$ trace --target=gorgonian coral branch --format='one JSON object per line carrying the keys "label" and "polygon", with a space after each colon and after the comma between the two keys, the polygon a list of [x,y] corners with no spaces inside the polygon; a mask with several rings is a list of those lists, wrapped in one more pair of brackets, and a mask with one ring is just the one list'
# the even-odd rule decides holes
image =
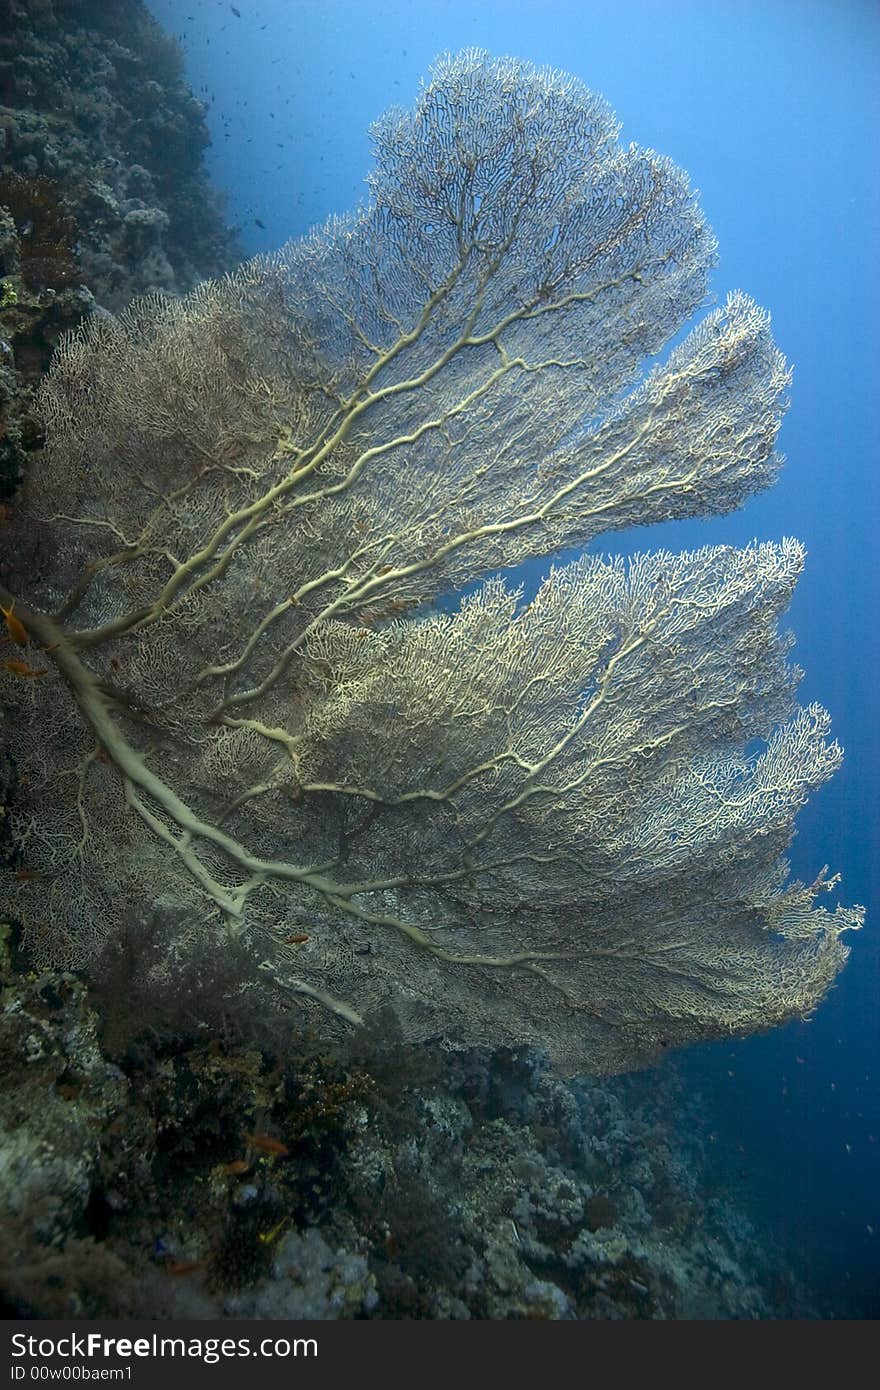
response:
{"label": "gorgonian coral branch", "polygon": [[[638,522],[725,512],[773,479],[788,373],[763,312],[739,292],[705,316],[659,366],[642,368],[703,303],[716,245],[683,175],[655,152],[621,147],[606,105],[570,77],[471,51],[441,60],[412,113],[393,111],[374,130],[377,160],[368,207],[177,301],[149,296],[116,319],[98,315],[61,344],[40,396],[48,441],[13,510],[3,606],[24,627],[26,654],[0,664],[3,702],[14,712],[18,862],[5,876],[10,903],[40,958],[86,964],[105,938],[145,910],[222,950],[223,932],[250,933],[293,999],[341,1029],[391,1004],[409,1038],[544,1046],[566,1069],[629,1067],[671,1044],[749,1030],[811,1010],[846,958],[840,936],[861,912],[813,905],[834,880],[787,886],[784,853],[798,808],[840,761],[820,708],[797,710],[788,639],[777,628],[804,560],[797,542],[581,561],[551,570],[531,603],[492,574]],[[484,583],[447,614],[437,600],[481,577]]]}

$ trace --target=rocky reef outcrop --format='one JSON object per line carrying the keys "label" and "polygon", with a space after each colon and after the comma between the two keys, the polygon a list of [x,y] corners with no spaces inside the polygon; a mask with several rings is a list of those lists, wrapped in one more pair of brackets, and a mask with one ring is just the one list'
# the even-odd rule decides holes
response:
{"label": "rocky reef outcrop", "polygon": [[198,1010],[198,981],[168,987],[160,1009],[140,995],[135,951],[96,987],[65,973],[15,970],[14,941],[0,955],[0,1060],[8,1082],[0,1101],[0,1298],[6,1316],[309,1319],[604,1319],[757,1318],[816,1315],[785,1263],[730,1199],[710,1188],[696,1107],[669,1070],[612,1081],[559,1082],[534,1053],[453,1054],[402,1044],[391,1027],[356,1038],[348,1055],[331,1054],[278,1015],[257,1042],[241,1010],[247,995],[247,974],[202,982],[227,1020],[208,1029]]}

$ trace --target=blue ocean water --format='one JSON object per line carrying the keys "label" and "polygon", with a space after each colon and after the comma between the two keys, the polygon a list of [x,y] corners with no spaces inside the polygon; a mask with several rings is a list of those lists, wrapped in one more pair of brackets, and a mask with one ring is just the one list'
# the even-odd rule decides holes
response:
{"label": "blue ocean water", "polygon": [[880,723],[877,718],[880,500],[877,372],[880,368],[880,191],[876,151],[880,145],[880,8],[870,0],[492,0],[242,0],[149,0],[154,15],[184,42],[191,85],[207,104],[213,143],[207,162],[250,253],[270,249],[360,202],[370,161],[369,123],[391,104],[408,105],[437,53],[472,45],[569,70],[606,97],[623,122],[623,137],[666,153],[689,172],[721,246],[714,293],[744,288],[772,313],[776,340],[795,367],[791,406],[779,442],[789,461],[777,486],[727,518],[671,524],[607,538],[605,547],[623,551],[798,536],[807,544],[808,566],[791,609],[798,661],[806,670],[801,697],[827,706],[847,755],[841,773],[803,810],[791,855],[793,874],[809,882],[826,862],[843,875],[842,900],[867,904],[868,924],[839,983],[813,1019],[757,1038],[693,1050],[670,1060],[690,1094],[700,1093],[711,1158],[709,1178],[775,1231],[810,1283],[839,1313],[880,1311],[880,1055],[880,938],[878,934]]}

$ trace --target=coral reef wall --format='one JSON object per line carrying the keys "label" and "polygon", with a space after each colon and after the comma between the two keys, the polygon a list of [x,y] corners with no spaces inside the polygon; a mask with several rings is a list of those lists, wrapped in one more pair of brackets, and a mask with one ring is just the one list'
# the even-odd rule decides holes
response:
{"label": "coral reef wall", "polygon": [[[241,257],[234,233],[225,225],[222,202],[204,174],[203,154],[209,140],[204,108],[185,83],[181,52],[137,0],[0,0],[0,507],[5,506],[20,480],[29,453],[42,443],[40,428],[31,413],[32,394],[62,333],[93,312],[118,311],[136,295],[153,290],[176,294],[233,267]],[[0,756],[0,858],[5,846],[3,811],[11,780]]]}
{"label": "coral reef wall", "polygon": [[117,312],[135,295],[154,290],[176,294],[232,267],[240,258],[233,233],[225,226],[221,201],[204,176],[203,153],[209,141],[204,108],[185,84],[181,51],[136,0],[0,0],[0,491],[10,492],[29,452],[41,442],[28,413],[29,390],[46,367],[59,335],[97,308]]}
{"label": "coral reef wall", "polygon": [[15,1007],[0,1010],[0,1064],[11,1080],[0,1099],[0,1317],[274,1319],[746,1319],[819,1315],[797,1276],[726,1195],[707,1190],[698,1097],[683,1097],[671,1072],[566,1086],[526,1052],[443,1056],[374,1033],[361,1053],[337,1062],[301,1046],[286,1057],[229,1040],[145,1037],[118,1053],[74,976],[42,975],[19,985]]}

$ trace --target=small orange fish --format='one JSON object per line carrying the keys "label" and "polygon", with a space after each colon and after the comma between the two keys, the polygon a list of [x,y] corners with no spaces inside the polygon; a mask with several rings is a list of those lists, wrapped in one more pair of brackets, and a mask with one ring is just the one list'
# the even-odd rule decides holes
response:
{"label": "small orange fish", "polygon": [[238,1176],[246,1173],[250,1170],[251,1164],[246,1160],[235,1160],[223,1165],[223,1172],[228,1175],[233,1176]]}
{"label": "small orange fish", "polygon": [[304,933],[295,933],[285,938],[286,944],[302,944],[310,940],[309,934]]}
{"label": "small orange fish", "polygon": [[4,668],[17,675],[24,678],[36,678],[45,675],[47,668],[35,669],[26,662],[18,659],[10,659],[3,663]]}
{"label": "small orange fish", "polygon": [[39,870],[24,868],[20,868],[14,871],[14,878],[19,881],[26,881],[38,879],[42,876]]}
{"label": "small orange fish", "polygon": [[290,1151],[282,1142],[270,1136],[257,1134],[250,1134],[245,1136],[248,1143],[254,1148],[264,1153],[280,1157],[287,1157]]}
{"label": "small orange fish", "polygon": [[167,1272],[173,1275],[184,1275],[204,1268],[205,1264],[205,1260],[197,1260],[193,1261],[181,1261],[172,1263],[167,1266]]}
{"label": "small orange fish", "polygon": [[0,604],[0,612],[5,618],[7,630],[11,639],[19,645],[26,646],[29,642],[27,631],[20,619],[13,614],[14,602],[7,609]]}

